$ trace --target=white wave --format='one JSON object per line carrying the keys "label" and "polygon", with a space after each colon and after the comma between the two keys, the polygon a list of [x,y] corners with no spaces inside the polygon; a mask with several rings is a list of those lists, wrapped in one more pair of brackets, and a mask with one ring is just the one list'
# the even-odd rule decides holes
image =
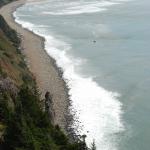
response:
{"label": "white wave", "polygon": [[[94,81],[92,77],[86,77],[76,71],[76,68],[82,65],[82,59],[78,60],[79,59],[68,55],[66,50],[72,48],[68,44],[58,40],[51,36],[40,34],[45,37],[46,41],[46,50],[49,55],[56,59],[57,65],[63,68],[64,77],[69,82],[67,82],[70,88],[69,94],[71,95],[71,101],[72,99],[74,109],[79,113],[77,117],[81,123],[82,127],[81,129],[76,129],[82,134],[87,134],[87,143],[90,144],[94,139],[96,140],[97,150],[117,150],[115,139],[117,141],[115,134],[119,133],[124,130],[124,127],[121,120],[122,110],[121,111],[122,104],[118,101],[119,94],[114,92],[108,91],[101,87]],[[76,128],[81,127],[78,122],[74,122],[74,127]]]}
{"label": "white wave", "polygon": [[24,28],[27,28],[31,31],[32,28],[34,28],[34,24],[32,24],[32,23],[21,20],[20,19],[21,16],[17,14],[16,13],[15,11],[13,14],[13,15],[15,19],[15,21],[19,24]]}
{"label": "white wave", "polygon": [[[63,68],[64,74],[64,78],[67,79],[70,89],[69,94],[71,95],[71,99],[73,103],[73,106],[78,113],[79,115],[77,116],[83,127],[80,131],[79,129],[80,134],[86,134],[87,136],[87,140],[88,144],[92,142],[94,138],[96,141],[97,149],[100,150],[117,150],[116,146],[113,141],[118,139],[115,139],[115,134],[120,132],[124,130],[124,128],[121,119],[121,115],[122,113],[121,108],[122,104],[118,101],[118,94],[113,92],[108,91],[98,85],[92,78],[93,77],[85,77],[77,72],[76,69],[76,60],[78,59],[67,55],[65,49],[69,47],[64,42],[62,46],[58,40],[53,37],[45,35],[46,41],[46,49],[48,54],[57,60],[57,65]],[[77,122],[76,121],[74,126],[75,128],[79,126]],[[60,45],[61,45],[62,49],[59,49]],[[81,66],[81,62],[80,60],[80,64]]]}
{"label": "white wave", "polygon": [[47,12],[45,11],[41,13],[44,14],[57,15],[75,15],[83,13],[85,14],[87,13],[91,13],[103,11],[107,10],[105,9],[99,9],[92,7],[88,8],[90,7],[86,8],[81,8],[80,10],[76,10],[68,11],[64,10],[60,12]]}
{"label": "white wave", "polygon": [[105,1],[107,0],[97,1],[99,0],[95,1],[87,1],[83,0],[83,1],[76,2],[72,1],[57,1],[53,2],[54,4],[50,7],[54,7],[55,5],[55,9],[50,11],[43,11],[42,14],[57,15],[74,15],[86,13],[93,13],[103,11],[105,11],[109,8],[107,7],[114,5],[122,3],[120,2],[130,1],[128,0],[113,0]]}

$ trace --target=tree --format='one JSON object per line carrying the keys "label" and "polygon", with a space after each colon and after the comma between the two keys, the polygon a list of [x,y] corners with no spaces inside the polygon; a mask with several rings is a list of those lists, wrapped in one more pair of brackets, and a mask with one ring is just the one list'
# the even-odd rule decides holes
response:
{"label": "tree", "polygon": [[91,145],[91,150],[96,150],[95,140],[94,139]]}

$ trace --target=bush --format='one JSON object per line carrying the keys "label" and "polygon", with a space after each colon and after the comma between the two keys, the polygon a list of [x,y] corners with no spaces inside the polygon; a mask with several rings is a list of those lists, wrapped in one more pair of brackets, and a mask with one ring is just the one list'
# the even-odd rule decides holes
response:
{"label": "bush", "polygon": [[7,117],[7,128],[4,137],[4,141],[3,143],[4,149],[9,150],[85,150],[86,146],[84,142],[80,142],[72,144],[70,144],[68,139],[60,129],[57,125],[55,127],[51,124],[47,114],[42,111],[39,104],[39,99],[38,94],[35,93],[36,90],[29,89],[28,87],[24,86],[23,86],[18,94],[18,96],[15,100],[15,109],[13,113],[9,111],[6,103],[2,103],[1,108],[4,110],[0,112],[2,112],[3,116],[7,116],[7,114],[12,117]]}
{"label": "bush", "polygon": [[6,52],[3,52],[3,53],[6,57],[11,58],[11,55]]}
{"label": "bush", "polygon": [[0,27],[4,33],[5,33],[7,37],[12,43],[16,48],[18,48],[20,44],[20,39],[19,39],[17,34],[16,31],[10,28],[2,16],[0,14]]}
{"label": "bush", "polygon": [[31,76],[27,74],[22,74],[22,79],[25,84],[28,84],[33,82],[33,80]]}
{"label": "bush", "polygon": [[24,61],[20,61],[18,65],[23,69],[27,68],[27,67]]}

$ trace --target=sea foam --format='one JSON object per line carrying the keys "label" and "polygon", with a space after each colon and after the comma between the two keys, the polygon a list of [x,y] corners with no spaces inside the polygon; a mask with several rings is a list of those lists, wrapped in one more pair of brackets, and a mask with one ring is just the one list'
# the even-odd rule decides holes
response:
{"label": "sea foam", "polygon": [[100,149],[105,150],[116,150],[116,145],[111,141],[115,140],[115,134],[120,132],[124,130],[124,127],[122,123],[121,116],[122,112],[121,108],[122,104],[118,100],[119,94],[114,92],[108,91],[101,87],[94,81],[92,77],[86,77],[78,72],[77,73],[76,68],[82,64],[82,61],[77,61],[78,59],[68,55],[66,49],[70,48],[70,46],[68,47],[66,43],[59,42],[59,40],[51,36],[45,36],[46,40],[46,50],[48,54],[57,60],[57,65],[63,68],[63,75],[64,79],[67,79],[67,83],[70,88],[69,93],[71,97],[73,107],[77,112],[76,116],[81,123],[82,124],[78,124],[78,122],[74,122],[74,127],[78,134],[87,134],[87,139],[88,145],[95,139],[98,150]]}
{"label": "sea foam", "polygon": [[[115,92],[109,91],[100,86],[94,79],[92,76],[87,76],[77,71],[79,67],[84,66],[83,62],[84,58],[74,58],[74,56],[68,55],[68,51],[72,49],[71,45],[59,39],[54,35],[47,35],[46,28],[44,25],[38,25],[27,22],[20,19],[19,15],[15,11],[14,15],[16,22],[20,24],[24,27],[45,38],[45,49],[48,54],[56,60],[57,65],[63,69],[63,77],[70,88],[69,93],[72,104],[73,109],[77,112],[75,117],[79,121],[74,121],[73,127],[75,128],[76,134],[86,134],[87,138],[86,139],[89,146],[91,144],[94,138],[98,150],[117,150],[117,134],[124,131],[124,127],[123,122],[121,117],[123,112],[122,109],[122,104],[119,100],[119,94]],[[107,9],[101,6],[109,6],[114,4],[118,4],[122,0],[114,0],[112,1],[106,1],[102,4],[96,5],[100,2],[97,2],[97,0],[95,5],[94,2],[88,3],[84,5],[79,6],[79,4],[75,2],[75,7],[70,4],[71,8],[68,8],[59,12],[63,14],[73,14],[74,11],[75,14],[79,13],[94,11],[94,7],[102,7],[98,10]],[[49,14],[54,13],[60,15],[57,11],[55,12],[49,12]],[[84,6],[87,6],[83,9],[83,8]]]}
{"label": "sea foam", "polygon": [[53,15],[75,15],[84,14],[88,13],[87,14],[99,12],[104,11],[106,11],[108,8],[109,7],[113,5],[120,4],[120,3],[126,1],[130,1],[128,0],[112,0],[108,1],[104,0],[100,1],[96,0],[98,1],[79,1],[73,2],[75,1],[68,2],[67,0],[65,1],[52,1],[53,3],[54,4],[50,7],[54,7],[56,8],[51,10],[53,11],[43,11],[42,14]]}

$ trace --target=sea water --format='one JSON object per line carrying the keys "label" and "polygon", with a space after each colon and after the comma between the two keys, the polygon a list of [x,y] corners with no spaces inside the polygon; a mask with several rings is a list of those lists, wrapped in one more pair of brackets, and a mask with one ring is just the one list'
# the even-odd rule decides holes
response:
{"label": "sea water", "polygon": [[28,2],[17,10],[14,14],[17,22],[26,28],[45,38],[45,51],[56,60],[58,66],[63,69],[63,76],[70,89],[69,94],[72,102],[71,113],[75,113],[73,126],[75,129],[76,133],[81,135],[86,134],[87,136],[86,140],[88,145],[95,141],[98,150],[150,150],[150,117],[149,119],[150,111],[150,91],[150,49],[150,19],[149,21],[150,14],[149,10],[150,6],[150,1],[146,0],[44,0],[42,1],[36,1]]}

